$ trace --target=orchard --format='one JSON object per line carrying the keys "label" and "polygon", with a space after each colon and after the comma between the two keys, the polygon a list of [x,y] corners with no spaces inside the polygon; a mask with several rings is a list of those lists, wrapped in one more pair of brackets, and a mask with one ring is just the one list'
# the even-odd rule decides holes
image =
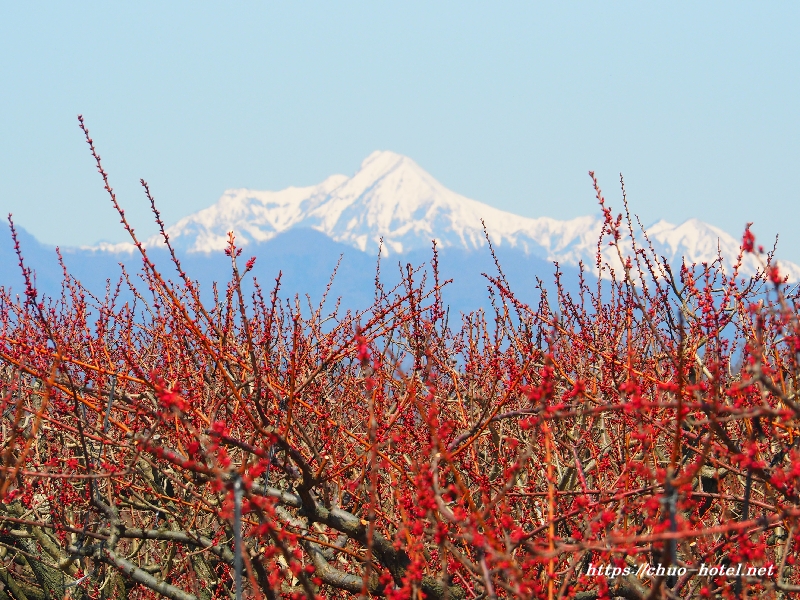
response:
{"label": "orchard", "polygon": [[[456,317],[446,310],[435,245],[428,267],[406,266],[400,285],[390,288],[376,276],[374,304],[360,313],[343,312],[328,299],[317,305],[280,296],[280,279],[262,288],[230,235],[231,278],[207,301],[174,252],[171,272],[156,267],[125,218],[87,130],[80,121],[110,199],[142,256],[140,273],[123,272],[102,297],[94,296],[65,271],[61,297],[42,298],[19,243],[16,248],[27,286],[19,297],[0,287],[0,600],[111,599],[368,598],[451,600],[511,598],[790,598],[800,591],[800,575],[795,565],[800,537],[800,403],[797,397],[800,339],[796,292],[783,281],[771,254],[760,253],[764,268],[755,278],[738,275],[743,254],[756,251],[753,233],[746,229],[738,262],[670,265],[637,237],[626,210],[616,218],[594,183],[606,221],[591,279],[570,295],[559,282],[536,299],[516,297],[500,266],[486,278],[493,309]],[[616,268],[600,259],[608,243],[620,249]],[[167,245],[169,241],[146,182],[142,182]],[[629,257],[620,248],[624,238],[634,245]]]}

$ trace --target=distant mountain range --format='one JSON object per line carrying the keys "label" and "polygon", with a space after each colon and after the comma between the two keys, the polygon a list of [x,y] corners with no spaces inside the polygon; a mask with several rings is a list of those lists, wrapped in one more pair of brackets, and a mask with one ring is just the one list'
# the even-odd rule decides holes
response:
{"label": "distant mountain range", "polygon": [[[204,283],[228,280],[228,260],[223,254],[229,231],[235,232],[237,244],[259,257],[255,273],[261,279],[274,277],[280,269],[284,274],[284,291],[320,297],[339,255],[345,256],[331,295],[344,297],[347,305],[362,306],[371,299],[379,244],[385,261],[417,264],[429,260],[432,239],[441,251],[443,277],[454,279],[449,295],[458,309],[465,310],[486,304],[486,280],[480,277],[481,271],[494,271],[483,229],[484,225],[513,286],[523,295],[534,291],[537,276],[549,283],[554,269],[551,261],[558,261],[568,285],[581,261],[592,273],[604,218],[599,214],[563,221],[546,217],[527,218],[494,208],[450,191],[408,157],[385,151],[372,153],[353,176],[334,175],[314,186],[273,191],[227,190],[216,204],[182,219],[168,228],[169,238],[187,263],[187,270]],[[677,266],[681,258],[698,263],[714,261],[719,251],[730,266],[739,252],[739,239],[711,225],[692,219],[677,226],[661,220],[646,229],[655,251]],[[103,244],[64,250],[65,260],[72,273],[92,289],[102,289],[107,278],[117,280],[120,262],[134,267],[140,263],[132,243]],[[23,250],[37,271],[41,287],[51,293],[59,290],[61,273],[54,261],[54,252],[23,233]],[[19,286],[19,271],[9,242],[0,245],[0,284]],[[761,265],[756,255],[745,254],[741,275],[754,275]],[[600,246],[604,260],[619,271],[617,251],[606,243]],[[780,270],[794,281],[800,280],[800,267],[787,261],[779,261]],[[165,259],[162,239],[157,235],[144,243],[155,255]],[[623,254],[631,254],[630,240],[622,240]]]}
{"label": "distant mountain range", "polygon": [[[429,248],[433,239],[443,248],[472,251],[486,247],[482,219],[495,247],[513,249],[528,255],[574,267],[581,261],[593,266],[603,219],[599,214],[562,221],[546,217],[528,218],[500,210],[460,195],[446,188],[410,158],[389,151],[376,151],[366,158],[354,176],[333,175],[318,185],[300,188],[292,187],[277,192],[236,189],[226,191],[216,204],[182,219],[168,229],[171,240],[181,250],[193,253],[211,253],[225,249],[229,230],[236,233],[238,243],[245,245],[265,242],[290,229],[310,227],[335,241],[375,255],[382,238],[386,255],[398,255]],[[647,227],[648,236],[658,254],[673,263],[685,257],[688,262],[702,263],[714,260],[719,250],[729,263],[738,255],[740,239],[697,219],[690,219],[677,226],[662,220]],[[755,255],[745,255],[741,274],[754,275],[760,264]],[[101,244],[97,250],[117,252],[133,252],[132,244]],[[800,266],[781,260],[781,269],[795,280],[800,279]],[[616,250],[604,244],[603,257],[610,265],[619,267]],[[160,237],[147,241],[150,246],[161,245]],[[623,241],[623,250],[630,253],[630,241]]]}

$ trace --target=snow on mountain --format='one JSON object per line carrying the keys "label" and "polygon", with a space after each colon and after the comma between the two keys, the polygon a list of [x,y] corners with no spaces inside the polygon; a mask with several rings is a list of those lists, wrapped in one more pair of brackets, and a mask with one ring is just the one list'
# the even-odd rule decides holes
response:
{"label": "snow on mountain", "polygon": [[[227,190],[215,205],[181,219],[167,230],[176,248],[195,253],[217,252],[226,248],[229,231],[234,231],[238,246],[264,242],[289,229],[299,227],[313,228],[340,242],[374,254],[383,238],[384,254],[397,254],[429,247],[434,238],[440,247],[474,250],[486,246],[482,220],[495,246],[516,248],[527,254],[573,266],[581,262],[593,268],[603,220],[599,214],[563,221],[545,217],[527,218],[497,209],[460,195],[446,188],[409,158],[389,151],[376,151],[366,158],[354,176],[333,175],[318,185],[277,191]],[[740,242],[723,230],[692,218],[677,226],[661,220],[646,230],[657,253],[674,263],[684,256],[690,262],[711,262],[721,252],[729,266],[738,254]],[[618,270],[620,266],[616,250],[605,242],[601,248],[604,260]],[[741,274],[754,274],[761,264],[755,255],[745,255]],[[800,267],[781,260],[781,272],[789,274],[793,281],[800,279]],[[106,244],[95,249],[116,252],[132,250],[130,244]],[[625,256],[631,253],[631,242],[623,239],[622,247]],[[162,241],[157,235],[146,242],[150,246],[159,245]]]}
{"label": "snow on mountain", "polygon": [[[728,272],[740,253],[740,241],[717,227],[693,218],[677,225],[661,220],[646,228],[646,234],[658,256],[666,258],[671,265],[679,266],[682,259],[688,264],[712,263],[721,255],[724,261],[723,268]],[[744,253],[739,271],[740,275],[749,276],[765,268],[763,257],[756,254]],[[777,263],[781,275],[789,275],[790,282],[800,281],[800,266],[780,259]],[[617,269],[621,266],[616,249],[608,246],[603,250],[603,256],[610,265]],[[632,245],[629,239],[623,239],[620,244],[623,256],[632,256]],[[634,230],[638,244],[647,244],[641,231]]]}

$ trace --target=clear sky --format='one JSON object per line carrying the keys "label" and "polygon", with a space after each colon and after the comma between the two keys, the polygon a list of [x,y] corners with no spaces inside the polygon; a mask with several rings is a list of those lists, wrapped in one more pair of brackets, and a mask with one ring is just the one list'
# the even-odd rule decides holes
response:
{"label": "clear sky", "polygon": [[228,3],[134,2],[29,3],[0,1],[0,209],[46,243],[72,245],[124,239],[77,128],[76,114],[83,112],[128,214],[145,235],[154,232],[137,179],[148,179],[168,223],[214,202],[226,188],[274,189],[313,184],[334,173],[352,174],[371,151],[382,148],[408,155],[450,188],[467,196],[525,216],[572,217],[596,211],[587,170],[596,170],[612,205],[618,197],[618,176],[624,173],[632,207],[648,224],[662,217],[675,223],[695,216],[738,235],[750,220],[760,240],[781,231],[782,257],[800,262],[800,185],[800,3],[376,2]]}

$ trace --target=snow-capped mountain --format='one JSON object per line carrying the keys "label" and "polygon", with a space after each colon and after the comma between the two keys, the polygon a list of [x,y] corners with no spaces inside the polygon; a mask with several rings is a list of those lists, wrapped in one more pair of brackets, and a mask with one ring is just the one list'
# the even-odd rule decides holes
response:
{"label": "snow-capped mountain", "polygon": [[[599,214],[563,221],[545,217],[527,218],[503,211],[460,195],[446,188],[409,158],[389,151],[376,151],[366,158],[354,176],[334,175],[314,186],[273,191],[227,190],[216,204],[182,219],[168,229],[170,238],[177,248],[192,253],[220,252],[227,246],[228,231],[234,231],[238,246],[266,242],[282,232],[299,227],[312,228],[339,242],[369,253],[376,253],[382,238],[385,254],[400,254],[429,247],[434,238],[440,248],[475,250],[486,245],[482,220],[494,245],[500,248],[513,248],[542,259],[556,260],[564,265],[577,266],[580,261],[593,267],[603,220]],[[723,231],[694,218],[678,225],[661,220],[646,230],[657,253],[674,262],[684,257],[690,262],[711,262],[721,252],[728,266],[739,253],[739,240]],[[754,274],[761,264],[757,256],[748,253],[744,258],[742,275]],[[780,269],[794,281],[800,280],[800,266],[781,260]],[[619,269],[617,250],[605,243],[601,247],[605,261]],[[102,244],[97,250],[132,251],[130,244]],[[146,243],[150,246],[161,245],[160,237],[153,237]],[[630,254],[630,241],[622,241],[623,254]]]}

